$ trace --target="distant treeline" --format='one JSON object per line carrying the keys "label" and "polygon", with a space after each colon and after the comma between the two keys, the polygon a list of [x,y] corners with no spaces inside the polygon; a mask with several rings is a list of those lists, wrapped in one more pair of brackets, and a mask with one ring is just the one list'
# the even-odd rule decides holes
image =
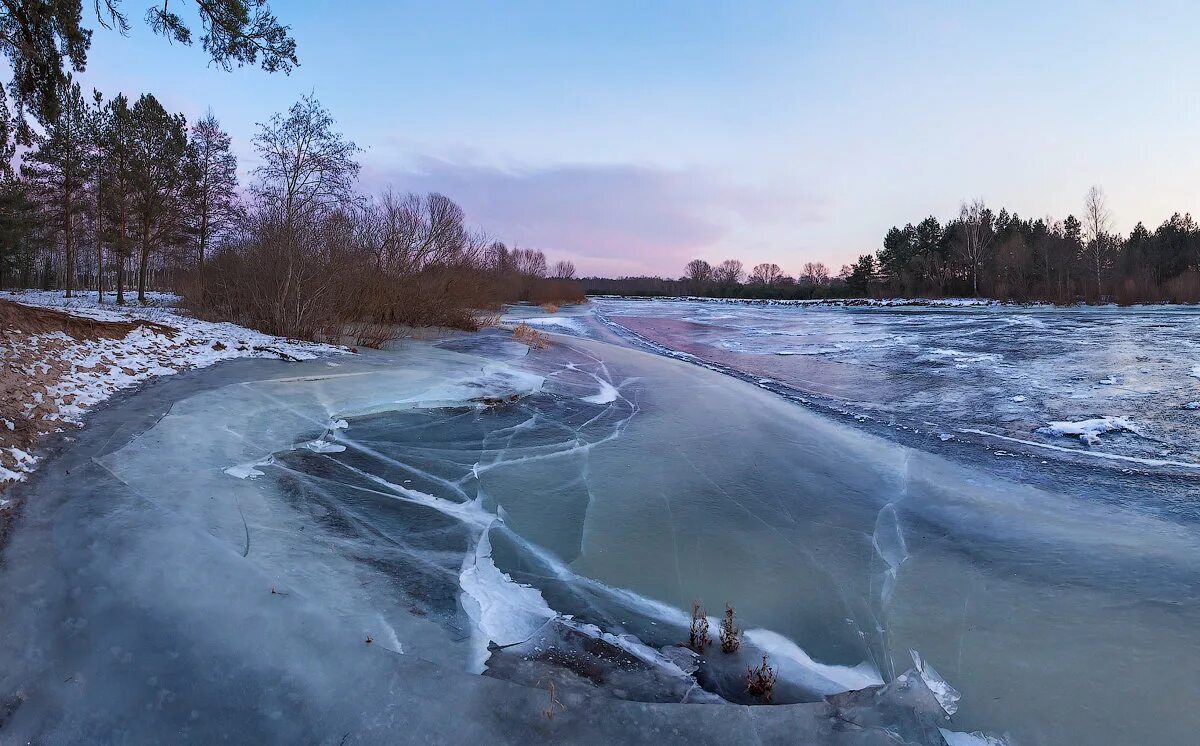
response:
{"label": "distant treeline", "polygon": [[1127,236],[1112,231],[1103,192],[1095,186],[1086,195],[1082,219],[1069,215],[1061,221],[1048,218],[1026,219],[1002,209],[997,213],[978,201],[962,206],[957,216],[944,223],[933,217],[888,230],[877,253],[864,254],[833,277],[821,263],[807,263],[797,278],[786,274],[774,263],[757,264],[747,275],[740,260],[726,260],[714,266],[700,259],[689,262],[679,280],[654,277],[584,278],[587,293],[657,296],[696,295],[718,297],[802,299],[852,297],[929,297],[974,296],[1021,302],[1039,301],[1061,304],[1112,302],[1121,303],[1200,303],[1200,228],[1190,214],[1174,214],[1152,231],[1139,222]]}

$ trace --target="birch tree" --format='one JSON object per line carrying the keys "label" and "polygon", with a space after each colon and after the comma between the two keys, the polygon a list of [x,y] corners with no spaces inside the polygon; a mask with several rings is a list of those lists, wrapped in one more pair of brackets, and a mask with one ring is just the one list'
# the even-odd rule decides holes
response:
{"label": "birch tree", "polygon": [[971,275],[973,296],[979,297],[979,275],[983,264],[990,251],[994,236],[991,211],[986,208],[981,200],[976,200],[968,204],[961,205],[955,245],[960,258],[967,266]]}
{"label": "birch tree", "polygon": [[1103,190],[1098,186],[1092,186],[1086,194],[1083,224],[1083,252],[1088,262],[1089,269],[1094,270],[1098,303],[1103,297],[1102,276],[1113,256],[1115,243],[1109,235],[1110,213]]}

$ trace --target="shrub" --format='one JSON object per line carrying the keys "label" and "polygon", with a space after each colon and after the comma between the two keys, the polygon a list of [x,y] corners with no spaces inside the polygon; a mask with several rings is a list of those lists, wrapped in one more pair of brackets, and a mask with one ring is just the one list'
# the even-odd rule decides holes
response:
{"label": "shrub", "polygon": [[513,334],[514,338],[533,349],[544,349],[548,344],[548,339],[546,335],[536,330],[524,323],[520,323],[514,330]]}
{"label": "shrub", "polygon": [[693,600],[688,647],[699,653],[703,653],[705,649],[711,642],[709,635],[709,622],[699,601]]}
{"label": "shrub", "polygon": [[719,633],[722,651],[727,654],[734,653],[739,649],[741,640],[741,630],[735,626],[734,614],[734,610],[731,606],[727,604],[724,620],[722,621]]}
{"label": "shrub", "polygon": [[747,668],[746,683],[747,692],[752,696],[760,698],[767,702],[771,701],[773,690],[776,680],[776,672],[767,662],[767,656],[763,655],[761,666],[754,668]]}

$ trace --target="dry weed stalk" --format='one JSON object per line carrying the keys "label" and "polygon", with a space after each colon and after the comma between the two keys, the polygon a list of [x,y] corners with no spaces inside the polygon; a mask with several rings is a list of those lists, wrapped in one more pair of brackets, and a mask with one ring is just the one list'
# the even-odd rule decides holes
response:
{"label": "dry weed stalk", "polygon": [[747,692],[752,696],[761,698],[767,702],[771,701],[773,690],[776,680],[776,672],[767,662],[767,656],[763,655],[761,666],[754,668],[748,668],[746,679]]}
{"label": "dry weed stalk", "polygon": [[555,685],[552,681],[548,683],[548,703],[546,708],[542,710],[543,716],[550,720],[554,718],[556,711],[560,709],[565,710],[565,706],[557,698]]}
{"label": "dry weed stalk", "polygon": [[549,314],[557,313],[560,309],[559,305],[553,302],[547,302],[543,303],[541,307],[543,311]]}
{"label": "dry weed stalk", "polygon": [[726,610],[724,619],[721,624],[719,636],[721,644],[722,651],[727,654],[734,653],[739,649],[741,640],[741,630],[735,626],[734,613],[733,607],[726,603]]}
{"label": "dry weed stalk", "polygon": [[546,335],[536,330],[524,323],[520,323],[514,330],[513,334],[514,338],[530,347],[534,349],[544,349],[548,344],[548,339]]}
{"label": "dry weed stalk", "polygon": [[709,622],[699,601],[693,600],[689,640],[689,647],[698,653],[703,653],[705,648],[712,642],[709,636]]}

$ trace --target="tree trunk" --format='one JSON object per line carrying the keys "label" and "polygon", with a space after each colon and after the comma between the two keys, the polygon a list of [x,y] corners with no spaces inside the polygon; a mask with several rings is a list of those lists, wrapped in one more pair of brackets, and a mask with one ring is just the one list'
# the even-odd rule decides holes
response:
{"label": "tree trunk", "polygon": [[96,218],[95,246],[97,263],[97,284],[98,302],[102,305],[104,288],[103,283],[103,220],[102,181],[97,177]]}
{"label": "tree trunk", "polygon": [[127,237],[126,228],[127,224],[126,219],[126,206],[122,204],[120,213],[119,224],[119,230],[117,238],[117,305],[124,305],[124,275],[126,256],[126,245]]}
{"label": "tree trunk", "polygon": [[147,303],[145,295],[149,252],[149,227],[144,223],[140,249],[140,256],[138,276],[138,302],[144,305]]}
{"label": "tree trunk", "polygon": [[65,297],[69,298],[73,297],[75,274],[75,248],[73,230],[73,208],[68,177],[65,183],[65,191],[63,203],[64,215],[65,278]]}

